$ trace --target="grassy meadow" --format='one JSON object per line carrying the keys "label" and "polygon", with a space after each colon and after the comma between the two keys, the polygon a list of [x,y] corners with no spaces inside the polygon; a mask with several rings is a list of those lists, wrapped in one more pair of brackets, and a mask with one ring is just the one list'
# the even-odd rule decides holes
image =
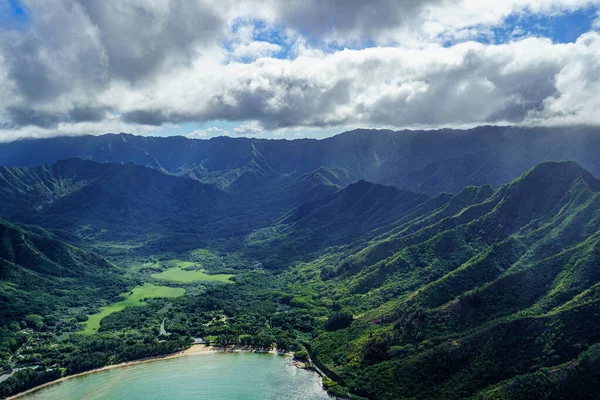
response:
{"label": "grassy meadow", "polygon": [[185,289],[181,288],[175,288],[163,286],[157,286],[150,283],[146,283],[142,286],[135,287],[131,292],[121,294],[123,300],[101,308],[100,312],[89,316],[85,324],[85,329],[81,332],[84,334],[93,334],[97,332],[100,326],[101,319],[113,313],[120,311],[128,307],[142,306],[147,304],[142,300],[153,298],[173,298],[181,296],[185,293]]}
{"label": "grassy meadow", "polygon": [[159,273],[152,274],[152,278],[182,283],[201,282],[214,282],[233,283],[230,279],[235,275],[231,274],[208,274],[203,270],[187,270],[180,267],[173,267]]}

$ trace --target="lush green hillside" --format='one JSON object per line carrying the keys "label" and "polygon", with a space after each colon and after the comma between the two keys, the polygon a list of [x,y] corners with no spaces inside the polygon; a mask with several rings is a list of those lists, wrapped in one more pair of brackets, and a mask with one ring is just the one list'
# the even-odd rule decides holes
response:
{"label": "lush green hillside", "polygon": [[599,177],[600,173],[599,155],[600,136],[597,128],[527,128],[486,126],[468,130],[413,131],[357,130],[322,140],[270,140],[221,137],[208,140],[197,140],[180,137],[141,137],[128,134],[70,137],[18,141],[0,144],[0,165],[29,167],[47,164],[74,157],[109,163],[132,163],[186,176],[233,191],[259,191],[279,180],[295,179],[323,168],[335,172],[337,183],[343,186],[361,179],[432,195],[442,192],[459,193],[465,186],[490,184],[497,187],[514,179],[537,164],[546,161],[575,160]]}
{"label": "lush green hillside", "polygon": [[5,216],[28,223],[40,224],[55,229],[63,229],[94,238],[105,235],[117,239],[135,238],[148,233],[160,234],[166,231],[177,232],[180,225],[202,227],[209,222],[208,215],[214,211],[225,194],[214,187],[191,180],[180,178],[131,164],[103,164],[75,159],[69,159],[55,164],[31,169],[15,168],[0,168],[0,191],[4,200],[0,212]]}
{"label": "lush green hillside", "polygon": [[125,288],[125,283],[120,279],[117,267],[96,254],[90,253],[59,240],[51,234],[39,228],[28,228],[0,220],[0,283],[2,302],[11,306],[0,308],[0,326],[6,326],[15,321],[22,321],[27,314],[37,314],[47,316],[54,321],[52,325],[61,330],[57,319],[65,319],[64,313],[68,307],[83,306],[94,306],[101,299],[113,297]]}
{"label": "lush green hillside", "polygon": [[[281,326],[291,342],[305,344],[317,365],[340,384],[329,384],[334,394],[353,393],[373,399],[595,398],[600,385],[597,364],[598,323],[600,314],[600,182],[574,162],[541,164],[513,182],[497,189],[469,187],[456,196],[425,197],[420,205],[398,215],[391,225],[385,216],[373,231],[354,234],[357,226],[369,226],[369,222],[353,225],[365,209],[387,211],[393,214],[391,205],[401,205],[399,191],[366,183],[355,184],[335,195],[301,206],[281,220],[300,225],[297,231],[279,226],[264,247],[274,254],[307,253],[313,248],[312,237],[336,246],[339,234],[346,245],[330,247],[308,262],[298,264],[271,280],[256,277],[212,293],[209,304],[192,301],[191,309],[202,310],[219,309],[235,318],[220,331],[226,341],[236,343],[248,330],[240,321],[264,318],[272,336],[279,339]],[[249,237],[251,244],[269,231],[261,230]],[[356,201],[342,206],[346,190]],[[379,194],[367,200],[374,190]]]}
{"label": "lush green hillside", "polygon": [[79,329],[79,323],[85,319],[87,313],[96,309],[101,302],[116,296],[128,286],[117,267],[96,254],[90,253],[59,240],[53,235],[39,228],[25,227],[0,220],[0,301],[3,305],[0,309],[0,358],[3,363],[14,362],[13,354],[28,336],[20,331],[26,327],[56,335]]}
{"label": "lush green hillside", "polygon": [[[2,313],[8,360],[17,354],[21,326],[36,326],[40,319],[28,314],[39,314],[44,327],[36,337],[37,347],[22,353],[43,365],[37,376],[23,376],[2,393],[12,393],[49,378],[45,368],[56,364],[71,373],[129,359],[171,351],[187,345],[191,336],[203,336],[215,344],[271,345],[296,351],[300,359],[309,356],[333,381],[324,381],[332,393],[343,396],[358,395],[372,399],[593,399],[600,388],[598,357],[600,300],[600,182],[575,162],[541,163],[513,181],[495,189],[489,185],[465,187],[455,195],[444,193],[430,196],[363,181],[345,186],[352,179],[345,169],[322,168],[278,178],[263,165],[246,177],[230,181],[227,191],[186,178],[130,164],[102,164],[89,161],[71,160],[36,168],[4,168],[0,170],[1,214],[56,229],[60,236],[90,248],[107,249],[97,245],[97,239],[118,241],[157,234],[156,242],[145,241],[146,252],[161,252],[150,257],[132,250],[119,253],[120,269],[94,255],[64,243],[45,230],[2,222],[3,301],[17,305]],[[60,337],[58,331],[76,331],[97,304],[116,304],[139,283],[168,286],[175,296],[149,300],[132,307],[119,307],[102,319],[97,335]],[[168,280],[167,275],[174,272],[197,275],[201,268],[213,273],[236,274],[229,283]],[[187,260],[194,270],[173,269],[166,260]],[[170,337],[159,340],[158,326],[167,319]],[[66,283],[81,290],[72,295]],[[208,245],[212,250],[193,250]]]}
{"label": "lush green hillside", "polygon": [[335,193],[307,202],[285,214],[276,225],[258,230],[247,236],[245,242],[247,252],[254,255],[270,265],[283,265],[295,259],[310,259],[327,247],[347,245],[358,239],[363,242],[376,234],[378,230],[386,230],[396,225],[407,215],[412,213],[421,214],[423,208],[432,207],[440,201],[430,201],[429,196],[400,190],[393,187],[384,186],[363,181],[359,181]]}
{"label": "lush green hillside", "polygon": [[37,224],[51,229],[64,231],[83,240],[133,242],[138,246],[143,245],[146,254],[176,249],[199,247],[218,239],[236,242],[253,229],[273,223],[292,207],[310,199],[338,191],[340,180],[333,171],[321,170],[290,179],[279,180],[261,191],[241,194],[225,192],[212,185],[204,184],[194,180],[131,164],[99,163],[77,159],[68,159],[49,165],[31,168],[0,167],[0,216],[30,224]]}
{"label": "lush green hillside", "polygon": [[[63,373],[74,373],[91,369],[111,363],[171,352],[186,347],[188,338],[175,335],[160,343],[154,331],[132,330],[116,333],[111,332],[91,338],[71,334],[81,330],[89,315],[100,310],[100,306],[120,300],[119,294],[130,290],[137,280],[124,278],[123,270],[100,256],[63,242],[51,233],[40,228],[15,224],[0,219],[0,371],[21,368],[15,375],[0,383],[0,398],[61,377]],[[140,293],[145,298],[178,295],[183,293],[185,289],[168,287],[169,293]]]}
{"label": "lush green hillside", "polygon": [[[597,325],[600,309],[598,286],[600,281],[600,183],[575,163],[549,163],[540,165],[512,183],[500,188],[486,199],[466,206],[452,215],[437,216],[444,208],[432,213],[425,222],[409,223],[402,230],[376,240],[359,252],[344,255],[332,265],[327,257],[305,267],[320,273],[310,281],[315,285],[326,284],[331,294],[326,297],[357,317],[349,328],[319,335],[312,343],[312,355],[329,371],[357,393],[373,398],[432,398],[455,399],[470,397],[491,386],[500,385],[493,393],[503,393],[503,380],[514,379],[507,385],[518,393],[518,376],[576,361],[582,351],[600,341]],[[563,390],[559,385],[553,389],[543,387],[557,397]],[[587,376],[590,386],[599,387],[597,377]]]}

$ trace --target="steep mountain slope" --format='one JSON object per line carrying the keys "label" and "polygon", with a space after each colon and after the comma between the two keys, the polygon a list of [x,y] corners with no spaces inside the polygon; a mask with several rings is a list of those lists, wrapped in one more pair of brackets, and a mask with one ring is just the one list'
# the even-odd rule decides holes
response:
{"label": "steep mountain slope", "polygon": [[[318,302],[334,302],[338,308],[357,316],[350,327],[320,334],[312,343],[311,353],[320,366],[356,393],[371,398],[438,398],[449,399],[470,398],[482,390],[496,393],[504,380],[513,379],[507,384],[514,393],[523,393],[515,377],[548,368],[564,369],[564,363],[575,362],[584,350],[600,342],[600,333],[595,329],[600,312],[600,182],[574,162],[541,164],[513,182],[495,190],[469,188],[437,209],[400,223],[386,234],[382,233],[368,244],[334,250],[305,267],[317,273],[305,284],[321,288]],[[588,383],[600,386],[600,381],[588,375]],[[557,395],[564,389],[543,387]],[[453,203],[462,203],[463,208],[451,210]]]}
{"label": "steep mountain slope", "polygon": [[[153,251],[184,251],[217,241],[219,251],[231,250],[279,271],[252,271],[236,280],[236,285],[222,285],[198,296],[183,296],[168,313],[183,342],[198,332],[216,337],[219,344],[274,343],[297,350],[305,347],[319,367],[338,383],[328,382],[334,393],[347,393],[342,386],[371,399],[476,399],[535,398],[540,392],[549,398],[566,398],[574,392],[577,398],[592,398],[600,387],[598,368],[600,334],[597,327],[600,309],[600,181],[575,162],[544,162],[511,182],[494,189],[491,185],[465,187],[455,195],[444,193],[431,196],[364,181],[344,187],[351,176],[345,168],[325,167],[282,174],[259,164],[230,182],[225,190],[161,170],[130,164],[113,164],[71,159],[36,168],[0,168],[0,214],[74,234],[81,238],[110,240],[145,240]],[[37,312],[53,323],[66,311],[67,326],[77,320],[71,309],[86,298],[96,302],[98,285],[114,295],[125,290],[120,279],[99,258],[65,244],[45,230],[1,222],[2,301],[19,306],[4,312],[5,325]],[[114,313],[111,328],[142,326],[150,332],[157,327],[144,326],[148,312]],[[75,287],[86,282],[80,297],[64,296],[67,281]],[[222,313],[229,318],[208,328],[204,317]],[[34,311],[26,308],[31,294],[43,300],[30,300]],[[108,362],[102,356],[92,366]]]}
{"label": "steep mountain slope", "polygon": [[[79,159],[68,159],[49,165],[31,168],[11,167],[0,167],[0,215],[18,221],[66,231],[86,239],[144,241],[151,234],[154,252],[157,244],[166,249],[174,245],[181,248],[187,241],[192,248],[199,247],[216,238],[234,239],[252,229],[273,223],[291,208],[308,200],[338,191],[341,179],[333,170],[321,169],[283,181],[278,180],[260,190],[237,193],[227,193],[211,185],[201,183],[195,180],[131,164],[98,163]],[[241,185],[240,178],[234,184]]]}
{"label": "steep mountain slope", "polygon": [[[276,225],[253,232],[245,240],[247,251],[273,265],[285,265],[295,258],[308,259],[328,247],[333,246],[347,245],[358,239],[364,241],[375,235],[377,229],[390,229],[404,216],[413,212],[421,213],[420,207],[430,200],[428,196],[360,180],[333,194],[321,197],[303,204],[284,215]],[[437,204],[434,200],[430,204]]]}
{"label": "steep mountain slope", "polygon": [[29,314],[42,315],[47,330],[68,330],[77,324],[75,312],[68,309],[80,309],[79,314],[85,315],[85,306],[95,307],[100,300],[115,297],[125,289],[125,283],[120,277],[120,272],[116,267],[99,256],[63,242],[48,232],[36,227],[26,227],[0,220],[0,303],[4,305],[0,310],[0,342],[3,360],[5,355],[6,336],[11,336],[5,328],[14,323],[18,324]]}
{"label": "steep mountain slope", "polygon": [[341,171],[341,187],[361,179],[433,195],[443,191],[457,193],[466,186],[490,184],[497,187],[512,180],[540,162],[571,160],[577,161],[594,174],[600,175],[600,158],[595,150],[600,146],[600,131],[596,128],[546,128],[481,127],[469,130],[412,131],[360,130],[349,132],[322,140],[271,140],[221,137],[208,140],[196,140],[179,137],[160,138],[135,136],[126,134],[26,140],[0,144],[0,165],[28,167],[54,163],[59,160],[74,157],[102,162],[120,163],[128,162],[186,176],[233,191],[255,190],[278,180],[284,180],[324,168]]}
{"label": "steep mountain slope", "polygon": [[122,239],[133,239],[145,236],[147,233],[160,234],[167,232],[179,233],[188,229],[191,235],[208,231],[207,224],[215,220],[210,216],[227,212],[226,194],[216,188],[193,180],[180,178],[131,164],[103,164],[75,159],[69,159],[52,165],[33,168],[0,168],[0,194],[3,198],[0,213],[4,216],[30,224],[38,224],[55,229],[65,229],[84,237]]}

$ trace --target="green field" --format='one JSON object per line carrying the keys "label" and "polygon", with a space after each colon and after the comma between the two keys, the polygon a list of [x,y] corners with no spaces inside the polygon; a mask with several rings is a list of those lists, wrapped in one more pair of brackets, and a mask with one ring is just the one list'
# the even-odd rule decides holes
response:
{"label": "green field", "polygon": [[185,261],[177,259],[170,259],[168,260],[159,260],[151,262],[141,263],[135,263],[130,266],[131,272],[138,272],[145,268],[159,268],[163,266],[171,267],[175,267],[186,268],[197,266],[201,266],[201,264],[199,263],[189,261]]}
{"label": "green field", "polygon": [[229,279],[235,275],[229,274],[208,274],[203,270],[188,270],[184,269],[180,266],[173,267],[159,273],[152,274],[152,277],[156,279],[166,280],[175,282],[186,283],[203,281],[204,282],[216,282],[231,283],[233,282]]}
{"label": "green field", "polygon": [[149,298],[172,298],[181,296],[185,293],[185,289],[181,288],[175,288],[163,286],[157,286],[150,283],[146,283],[142,286],[135,287],[131,292],[120,294],[125,300],[101,308],[100,312],[89,316],[85,324],[84,334],[93,334],[97,332],[99,328],[101,319],[115,312],[120,311],[127,307],[142,306],[147,304],[141,300]]}

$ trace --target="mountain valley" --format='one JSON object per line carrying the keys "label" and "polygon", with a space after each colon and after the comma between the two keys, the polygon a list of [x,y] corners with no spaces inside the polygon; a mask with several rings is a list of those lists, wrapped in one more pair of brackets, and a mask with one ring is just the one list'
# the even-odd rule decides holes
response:
{"label": "mountain valley", "polygon": [[[600,389],[600,185],[600,156],[596,151],[600,138],[594,129],[480,127],[469,131],[352,131],[328,139],[287,141],[221,138],[202,140],[111,135],[17,141],[0,145],[0,297],[7,306],[0,310],[0,365],[6,370],[29,366],[0,383],[0,396],[8,396],[56,378],[108,365],[181,350],[200,337],[216,346],[275,347],[294,352],[297,360],[311,362],[327,375],[322,382],[332,396],[357,399],[594,399]],[[96,330],[84,329],[89,318],[116,304],[121,305],[100,318]],[[145,304],[126,305],[128,297]],[[140,288],[156,293],[144,298]]]}

